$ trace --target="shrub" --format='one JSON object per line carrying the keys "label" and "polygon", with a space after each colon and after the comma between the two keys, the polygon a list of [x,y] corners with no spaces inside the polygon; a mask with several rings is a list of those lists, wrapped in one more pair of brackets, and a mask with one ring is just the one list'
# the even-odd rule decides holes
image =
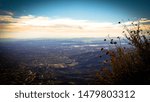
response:
{"label": "shrub", "polygon": [[[139,22],[142,20],[139,20],[135,22],[130,23],[132,24],[128,26],[124,24],[123,25],[126,31],[123,31],[124,34],[127,39],[128,44],[129,42],[130,47],[128,48],[122,46],[120,42],[120,44],[120,45],[112,39],[110,39],[110,44],[116,44],[115,49],[108,50],[110,58],[110,61],[109,61],[112,68],[112,70],[110,70],[107,68],[102,68],[98,74],[97,75],[100,82],[104,84],[150,84],[150,63],[149,65],[150,57],[150,43],[149,28],[147,31],[146,29],[142,30],[140,27],[141,23]],[[119,40],[120,41],[120,37],[117,37]],[[120,21],[119,24],[121,23]],[[106,39],[105,40],[106,42]]]}

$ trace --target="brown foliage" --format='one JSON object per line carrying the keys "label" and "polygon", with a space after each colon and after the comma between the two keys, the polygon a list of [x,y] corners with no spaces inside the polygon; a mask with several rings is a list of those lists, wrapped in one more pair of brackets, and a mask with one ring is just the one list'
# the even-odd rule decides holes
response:
{"label": "brown foliage", "polygon": [[[125,34],[125,36],[129,42],[130,45],[131,43],[132,48],[128,49],[125,48],[121,46],[116,46],[116,48],[115,52],[111,50],[107,51],[107,55],[108,53],[110,56],[110,64],[112,68],[112,71],[109,71],[108,68],[101,68],[105,70],[101,70],[98,77],[98,79],[104,84],[150,84],[150,66],[149,62],[150,58],[150,39],[149,32],[146,32],[142,30],[140,30],[140,21],[138,21],[138,23],[136,25],[137,30],[133,29],[128,29],[126,25],[123,25],[128,34]],[[120,21],[119,25],[121,23]],[[112,43],[112,40],[111,41]]]}

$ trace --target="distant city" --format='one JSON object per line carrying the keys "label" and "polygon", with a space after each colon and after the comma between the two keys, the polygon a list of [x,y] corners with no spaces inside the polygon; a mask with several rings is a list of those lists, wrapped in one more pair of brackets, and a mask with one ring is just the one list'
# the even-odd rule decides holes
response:
{"label": "distant city", "polygon": [[[17,69],[15,68],[22,69],[27,69],[32,73],[36,73],[38,80],[41,80],[42,82],[40,83],[40,81],[35,83],[36,84],[44,84],[43,83],[43,80],[50,80],[52,81],[48,84],[92,84],[96,82],[94,77],[95,77],[96,72],[98,72],[102,66],[108,66],[109,68],[109,65],[105,65],[101,63],[104,59],[109,59],[109,56],[103,56],[103,58],[99,58],[100,54],[105,53],[100,51],[103,47],[105,49],[109,49],[109,43],[111,42],[106,41],[105,42],[103,38],[80,38],[76,39],[35,39],[31,40],[27,39],[22,40],[14,39],[1,39],[0,44],[0,48],[1,61],[0,65],[1,69],[3,69],[7,68],[13,70]],[[122,44],[126,46],[125,43],[124,44],[122,40]]]}

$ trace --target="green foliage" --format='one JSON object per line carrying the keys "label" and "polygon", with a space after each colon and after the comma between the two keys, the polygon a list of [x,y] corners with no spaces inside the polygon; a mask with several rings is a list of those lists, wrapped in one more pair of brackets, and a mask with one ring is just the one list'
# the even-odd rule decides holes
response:
{"label": "green foliage", "polygon": [[[114,50],[112,49],[108,51],[107,50],[107,54],[109,51],[110,60],[109,62],[112,68],[112,71],[108,70],[108,68],[102,68],[98,74],[97,75],[100,82],[104,84],[150,84],[150,63],[149,65],[150,57],[150,40],[149,31],[140,29],[140,21],[138,21],[137,24],[131,23],[133,24],[129,26],[130,28],[130,29],[125,25],[123,25],[127,33],[126,34],[124,30],[123,33],[125,33],[125,37],[126,37],[128,41],[131,46],[130,48],[126,48],[120,45],[116,45]],[[110,41],[111,44],[117,44],[112,42],[114,42],[112,38]],[[134,29],[130,27],[134,26]],[[120,37],[116,37],[119,39],[120,41]],[[120,21],[119,24],[121,23]]]}

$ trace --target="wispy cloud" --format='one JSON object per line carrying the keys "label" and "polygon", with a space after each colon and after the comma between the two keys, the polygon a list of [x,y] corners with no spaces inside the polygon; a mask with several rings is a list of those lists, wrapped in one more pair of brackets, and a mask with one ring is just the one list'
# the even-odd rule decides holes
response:
{"label": "wispy cloud", "polygon": [[8,15],[13,16],[14,14],[12,12],[4,10],[0,10],[0,15]]}
{"label": "wispy cloud", "polygon": [[142,30],[146,30],[146,31],[150,30],[150,20],[146,18],[139,18],[141,19],[131,21],[123,22],[120,24],[124,26],[124,25],[127,26],[128,29],[133,30],[137,30],[138,28],[137,29],[138,26],[136,25],[139,25],[139,28]]}
{"label": "wispy cloud", "polygon": [[[122,28],[118,24],[114,24],[110,22],[96,22],[85,20],[79,20],[68,18],[58,18],[39,16],[35,16],[31,15],[18,17],[13,17],[13,14],[6,12],[4,13],[3,11],[3,15],[0,15],[0,31],[1,37],[6,38],[8,37],[13,38],[28,38],[47,37],[88,37],[104,37],[110,34],[113,36],[117,36],[120,34],[121,36]],[[150,20],[148,20],[143,20],[143,22],[146,22]],[[130,22],[125,22],[128,23]]]}

